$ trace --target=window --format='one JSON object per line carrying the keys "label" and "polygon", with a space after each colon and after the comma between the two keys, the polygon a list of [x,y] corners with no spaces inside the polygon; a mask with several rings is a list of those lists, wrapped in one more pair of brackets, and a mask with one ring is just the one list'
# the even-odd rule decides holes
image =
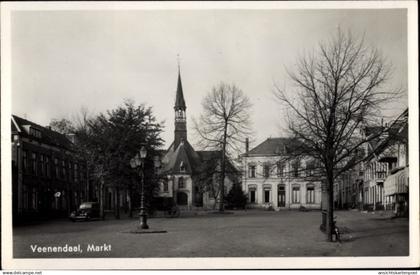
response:
{"label": "window", "polygon": [[268,178],[270,175],[270,166],[269,164],[265,164],[263,167],[263,174],[265,178]]}
{"label": "window", "polygon": [[306,176],[308,177],[313,176],[314,171],[315,167],[315,165],[313,161],[310,161],[306,163]]}
{"label": "window", "polygon": [[277,177],[283,177],[284,175],[284,170],[285,166],[283,162],[278,162],[277,165]]}
{"label": "window", "polygon": [[31,173],[35,175],[37,174],[37,163],[36,159],[37,159],[36,153],[32,153],[31,156]]}
{"label": "window", "polygon": [[299,203],[300,201],[300,187],[298,186],[294,186],[292,189],[292,203]]}
{"label": "window", "polygon": [[66,179],[66,169],[65,160],[62,160],[61,165],[62,174],[61,174],[63,179]]}
{"label": "window", "polygon": [[45,164],[44,159],[45,161],[45,156],[42,154],[40,154],[39,170],[39,174],[43,176],[45,175]]}
{"label": "window", "polygon": [[250,198],[248,199],[250,199],[250,203],[255,203],[256,201],[256,192],[255,188],[251,188],[253,189],[249,189]]}
{"label": "window", "polygon": [[185,166],[183,161],[181,161],[180,166],[180,172],[185,172],[186,170],[185,171]]}
{"label": "window", "polygon": [[30,135],[35,137],[37,138],[41,138],[41,131],[37,129],[33,128],[35,127],[30,127]]}
{"label": "window", "polygon": [[24,149],[22,153],[23,165],[23,170],[26,171],[27,171],[28,167],[27,151],[25,150]]}
{"label": "window", "polygon": [[178,189],[180,189],[185,188],[184,184],[184,180],[183,177],[180,177],[178,180]]}
{"label": "window", "polygon": [[264,190],[264,201],[265,203],[269,203],[270,201],[270,190]]}
{"label": "window", "polygon": [[59,163],[58,165],[59,161],[58,158],[54,158],[54,166],[55,174],[55,178],[59,178],[60,177],[59,172]]}
{"label": "window", "polygon": [[45,157],[45,174],[48,178],[49,177],[51,176],[50,165],[50,157],[46,156]]}
{"label": "window", "polygon": [[168,187],[168,183],[169,182],[165,181],[163,183],[163,192],[168,192],[169,188]]}
{"label": "window", "polygon": [[311,204],[315,203],[315,195],[314,186],[312,185],[308,185],[307,187],[306,202],[309,204]]}
{"label": "window", "polygon": [[73,172],[74,172],[72,163],[69,161],[68,163],[68,167],[69,181],[73,181],[74,177]]}
{"label": "window", "polygon": [[256,170],[255,172],[256,168],[255,165],[249,165],[249,178],[255,178],[256,172],[255,174]]}
{"label": "window", "polygon": [[293,177],[299,177],[299,170],[300,162],[299,160],[295,160],[292,164]]}
{"label": "window", "polygon": [[78,172],[79,174],[78,169],[78,165],[76,162],[74,165],[74,182],[76,182],[77,184],[79,175]]}

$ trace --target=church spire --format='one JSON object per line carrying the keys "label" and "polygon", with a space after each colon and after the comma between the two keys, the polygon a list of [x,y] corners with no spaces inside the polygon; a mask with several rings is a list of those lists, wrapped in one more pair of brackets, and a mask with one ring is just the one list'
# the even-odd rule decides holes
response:
{"label": "church spire", "polygon": [[186,108],[186,106],[184,98],[182,84],[180,70],[179,59],[178,62],[178,80],[177,87],[175,104],[174,109],[177,110],[185,110]]}
{"label": "church spire", "polygon": [[182,142],[187,140],[186,114],[186,106],[183,93],[181,78],[179,62],[179,55],[178,57],[178,78],[176,96],[174,109],[175,111],[175,129],[174,148],[176,149]]}

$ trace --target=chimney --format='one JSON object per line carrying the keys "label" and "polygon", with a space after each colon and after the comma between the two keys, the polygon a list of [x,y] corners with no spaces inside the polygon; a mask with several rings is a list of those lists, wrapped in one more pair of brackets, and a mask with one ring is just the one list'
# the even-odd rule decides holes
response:
{"label": "chimney", "polygon": [[247,154],[249,151],[249,138],[246,138],[245,141],[245,146],[246,148],[245,149]]}

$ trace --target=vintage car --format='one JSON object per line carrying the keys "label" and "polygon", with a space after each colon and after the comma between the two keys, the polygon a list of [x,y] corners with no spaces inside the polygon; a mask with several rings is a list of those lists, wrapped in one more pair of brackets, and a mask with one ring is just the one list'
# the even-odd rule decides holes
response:
{"label": "vintage car", "polygon": [[82,220],[88,220],[98,218],[100,218],[100,210],[99,203],[95,202],[83,202],[76,211],[73,211],[70,215],[69,219],[73,221]]}

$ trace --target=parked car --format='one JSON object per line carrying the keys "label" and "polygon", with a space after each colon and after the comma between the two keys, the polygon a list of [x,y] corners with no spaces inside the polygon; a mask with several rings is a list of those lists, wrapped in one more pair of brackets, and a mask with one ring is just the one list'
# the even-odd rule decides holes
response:
{"label": "parked car", "polygon": [[78,210],[74,211],[71,213],[69,218],[74,222],[77,220],[88,220],[96,218],[100,218],[100,210],[99,203],[95,202],[84,202],[79,206]]}

